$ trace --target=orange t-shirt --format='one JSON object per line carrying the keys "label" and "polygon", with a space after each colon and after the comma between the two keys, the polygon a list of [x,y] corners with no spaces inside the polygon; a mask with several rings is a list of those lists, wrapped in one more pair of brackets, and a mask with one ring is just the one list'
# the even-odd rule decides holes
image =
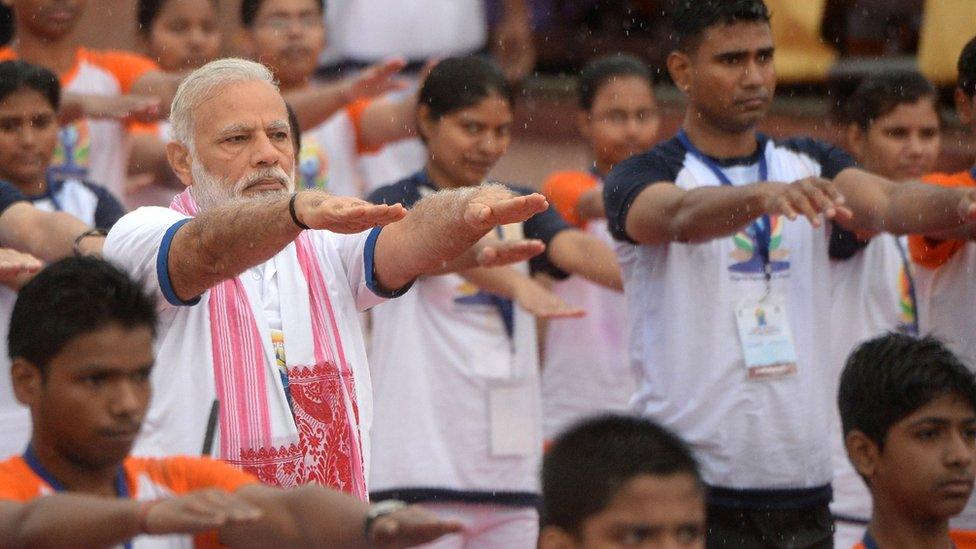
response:
{"label": "orange t-shirt", "polygon": [[548,177],[541,187],[541,191],[565,220],[574,225],[581,228],[585,226],[584,220],[580,219],[578,207],[580,198],[583,193],[596,187],[599,183],[598,179],[590,173],[579,171],[565,171],[554,173]]}
{"label": "orange t-shirt", "polygon": [[[923,236],[913,235],[909,237],[909,248],[913,262],[928,268],[933,269],[945,264],[966,242],[959,240],[933,241]],[[931,174],[923,177],[921,181],[946,187],[961,187],[976,186],[976,181],[973,177],[972,171],[967,171],[951,174]]]}
{"label": "orange t-shirt", "polygon": [[[174,495],[182,495],[196,490],[208,488],[221,488],[228,491],[235,491],[244,486],[259,482],[255,477],[221,462],[207,458],[185,457],[174,457],[158,459],[129,457],[123,463],[130,498],[139,501],[146,501]],[[19,502],[26,502],[42,496],[53,494],[55,490],[30,467],[23,457],[17,456],[0,462],[0,500],[11,500]],[[194,535],[194,545],[198,548],[220,547],[216,531]]]}
{"label": "orange t-shirt", "polygon": [[[976,549],[976,532],[972,531],[951,531],[949,535],[956,549]],[[859,542],[851,549],[867,549],[863,542]]]}

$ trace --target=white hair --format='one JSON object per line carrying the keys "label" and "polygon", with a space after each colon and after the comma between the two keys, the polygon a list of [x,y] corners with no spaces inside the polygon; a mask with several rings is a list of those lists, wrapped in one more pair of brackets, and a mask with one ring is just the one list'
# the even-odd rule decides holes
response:
{"label": "white hair", "polygon": [[278,91],[278,86],[270,70],[260,63],[240,58],[225,58],[212,61],[195,70],[182,81],[173,99],[170,111],[170,118],[173,140],[193,150],[193,112],[198,105],[218,92],[224,87],[230,84],[255,81],[265,81]]}

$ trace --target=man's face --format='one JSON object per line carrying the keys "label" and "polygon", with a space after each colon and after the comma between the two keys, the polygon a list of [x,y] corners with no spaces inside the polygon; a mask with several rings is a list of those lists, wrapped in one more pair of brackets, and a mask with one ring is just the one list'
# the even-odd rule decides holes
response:
{"label": "man's face", "polygon": [[946,520],[962,511],[972,493],[974,478],[974,458],[976,454],[976,411],[962,398],[954,394],[939,396],[895,424],[889,430],[883,450],[879,451],[873,467],[866,471],[875,498],[884,497],[887,505],[894,506],[924,520]]}
{"label": "man's face", "polygon": [[92,469],[100,469],[117,465],[127,456],[138,433],[151,396],[149,376],[153,363],[153,334],[147,326],[130,328],[114,323],[95,331],[79,336],[69,342],[47,367],[46,378],[34,366],[28,366],[37,377],[31,381],[15,375],[15,383],[33,383],[36,390],[27,392],[34,423],[33,444],[53,448],[59,456],[79,466]]}
{"label": "man's face", "polygon": [[193,137],[195,154],[191,154],[192,170],[190,181],[199,206],[205,209],[216,206],[230,199],[272,192],[291,192],[294,188],[294,152],[285,104],[279,93],[265,81],[250,81],[225,85],[220,88],[209,98],[198,105],[194,111]]}
{"label": "man's face", "polygon": [[265,0],[258,11],[252,27],[247,30],[253,49],[254,58],[270,67],[284,88],[302,85],[314,73],[319,56],[325,45],[325,30],[323,18],[317,0]]}
{"label": "man's face", "polygon": [[195,69],[218,56],[220,47],[220,34],[218,26],[216,9],[212,0],[169,0],[163,4],[162,9],[149,30],[148,37],[148,52],[159,64],[164,71],[182,71]]}
{"label": "man's face", "polygon": [[8,6],[13,7],[18,28],[22,28],[31,33],[52,40],[60,39],[73,31],[85,7],[86,0],[2,0]]}
{"label": "man's face", "polygon": [[556,547],[581,549],[664,548],[704,548],[705,506],[702,488],[690,474],[680,473],[668,476],[642,475],[632,479],[621,487],[603,510],[589,517],[583,522],[579,536],[561,536],[561,543],[543,544],[543,548]]}
{"label": "man's face", "polygon": [[865,132],[855,125],[851,132],[851,148],[857,160],[868,170],[894,181],[916,179],[931,172],[940,151],[941,139],[940,123],[933,98],[923,98],[914,103],[903,103],[887,114],[876,119]]}
{"label": "man's face", "polygon": [[753,128],[766,115],[775,92],[776,78],[773,62],[774,45],[769,24],[761,21],[714,25],[705,30],[696,49],[686,55],[688,64],[686,73],[678,84],[686,88],[691,107],[701,113],[706,122],[725,132],[738,133]]}
{"label": "man's face", "polygon": [[31,89],[23,89],[13,93],[0,102],[0,179],[8,180],[23,188],[43,181],[57,142],[58,129],[56,112],[46,98],[40,93]]}
{"label": "man's face", "polygon": [[616,77],[603,84],[595,96],[590,111],[586,113],[582,122],[583,133],[588,137],[599,160],[611,166],[649,148],[656,138],[660,120],[653,92],[649,83],[641,77],[624,75]]}

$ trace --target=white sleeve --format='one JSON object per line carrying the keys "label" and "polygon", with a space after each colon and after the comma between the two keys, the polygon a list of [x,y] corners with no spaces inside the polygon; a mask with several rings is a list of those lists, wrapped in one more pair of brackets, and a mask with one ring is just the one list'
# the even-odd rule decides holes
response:
{"label": "white sleeve", "polygon": [[392,292],[381,287],[375,277],[374,262],[374,254],[376,241],[382,229],[378,227],[359,233],[347,235],[318,231],[338,253],[350,290],[355,298],[357,308],[362,312],[388,299],[398,297],[408,291],[412,284],[407,285]]}
{"label": "white sleeve", "polygon": [[179,305],[192,305],[199,301],[199,297],[189,301],[183,301],[178,298],[173,290],[169,276],[168,262],[169,248],[173,237],[179,228],[192,218],[168,208],[156,207],[142,207],[122,217],[111,229],[106,239],[103,250],[103,256],[143,283],[145,287],[157,296],[158,307],[160,310]]}

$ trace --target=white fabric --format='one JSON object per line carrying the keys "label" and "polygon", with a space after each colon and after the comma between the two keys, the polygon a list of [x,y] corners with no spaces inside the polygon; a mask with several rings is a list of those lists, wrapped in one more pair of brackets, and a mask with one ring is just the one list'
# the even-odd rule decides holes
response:
{"label": "white fabric", "polygon": [[[817,487],[831,482],[831,466],[828,439],[830,408],[828,373],[830,275],[828,257],[828,228],[813,229],[806,220],[783,221],[781,246],[772,252],[790,263],[788,268],[773,274],[772,290],[786,300],[798,361],[798,372],[790,377],[765,381],[748,381],[732,309],[743,299],[762,297],[765,287],[762,272],[739,273],[731,271],[737,249],[731,236],[699,244],[619,246],[631,327],[630,359],[642,378],[635,397],[636,410],[678,432],[696,451],[706,483],[729,488],[771,489]],[[770,141],[765,152],[769,160],[769,181],[791,181],[820,174],[820,166],[806,157],[782,150]],[[683,190],[720,185],[716,177],[704,163],[688,154],[675,182]],[[724,172],[736,185],[757,180],[756,165],[725,168]]]}
{"label": "white fabric", "polygon": [[433,513],[441,520],[457,521],[465,526],[462,533],[445,536],[431,543],[418,546],[427,549],[532,549],[536,547],[539,531],[539,514],[534,508],[507,507],[498,505],[458,504],[422,504],[421,507]]}
{"label": "white fabric", "polygon": [[[972,369],[976,372],[976,324],[973,320],[974,300],[976,293],[976,244],[967,241],[946,263],[936,269],[931,269],[915,264],[915,273],[917,308],[920,333],[924,335],[930,334],[940,339]],[[971,498],[964,511],[950,522],[954,529],[976,530],[976,498]]]}
{"label": "white fabric", "polygon": [[[166,229],[186,217],[168,208],[146,207],[124,216],[113,228],[106,241],[104,252],[106,258],[115,262],[157,294],[160,301],[160,320],[156,346],[157,364],[153,372],[154,398],[132,453],[143,456],[162,456],[178,454],[198,454],[203,446],[210,406],[215,394],[210,336],[208,295],[206,291],[197,305],[174,307],[164,299],[157,273],[157,256]],[[364,249],[367,232],[351,235],[339,235],[323,231],[312,231],[310,235],[319,258],[334,308],[346,357],[354,372],[365,461],[368,466],[368,438],[372,415],[372,399],[364,346],[358,322],[358,312],[383,301],[365,286]],[[247,275],[241,277],[261,333],[268,369],[269,402],[275,403],[271,418],[294,427],[276,368],[268,321],[263,311],[260,284]],[[282,303],[297,306],[308,291],[293,286],[279,288]],[[270,261],[276,262],[281,254],[295,255],[294,244],[290,244]]]}
{"label": "white fabric", "polygon": [[[62,182],[56,198],[62,210],[76,217],[88,225],[95,226],[95,214],[99,202],[98,195],[76,178]],[[31,201],[33,206],[44,211],[56,211],[55,204],[48,198]]]}
{"label": "white fabric", "polygon": [[[408,294],[374,308],[370,360],[375,400],[375,412],[372,436],[373,462],[370,479],[371,492],[402,488],[437,488],[470,491],[538,492],[538,468],[541,455],[541,410],[539,401],[538,354],[534,318],[522,309],[514,306],[514,337],[509,337],[498,309],[487,303],[469,302],[485,294],[456,274],[420,278]],[[531,387],[533,413],[523,419],[535,429],[536,447],[526,456],[492,456],[490,444],[488,393],[493,384],[507,380]]]}
{"label": "white fabric", "polygon": [[398,54],[410,60],[422,60],[433,57],[442,57],[473,52],[480,49],[487,41],[487,24],[484,0],[328,0],[325,20],[329,44],[322,56],[321,61],[348,58],[365,62],[376,61]]}
{"label": "white fabric", "polygon": [[903,322],[911,320],[902,316],[901,307],[902,300],[910,300],[910,296],[903,290],[902,281],[906,257],[898,249],[899,243],[907,255],[907,239],[888,234],[874,236],[866,247],[848,260],[831,262],[833,292],[831,304],[831,371],[828,379],[832,382],[831,447],[834,479],[832,483],[834,498],[830,506],[832,512],[845,517],[866,520],[870,519],[872,510],[871,497],[863,481],[850,463],[844,445],[836,399],[840,376],[847,358],[857,345],[878,335],[904,328]]}
{"label": "white fabric", "polygon": [[[585,417],[603,412],[625,413],[635,389],[635,378],[626,361],[626,300],[623,294],[601,287],[574,275],[555,284],[553,291],[571,305],[586,310],[586,316],[578,319],[553,320],[549,322],[545,339],[542,379],[543,426],[544,437],[549,441],[573,423]],[[584,230],[612,246],[613,242],[604,219],[590,221]]]}
{"label": "white fabric", "polygon": [[303,133],[298,168],[298,173],[305,188],[320,188],[336,195],[362,197],[366,196],[366,184],[361,174],[358,161],[356,128],[344,108],[332,116],[325,122]]}

